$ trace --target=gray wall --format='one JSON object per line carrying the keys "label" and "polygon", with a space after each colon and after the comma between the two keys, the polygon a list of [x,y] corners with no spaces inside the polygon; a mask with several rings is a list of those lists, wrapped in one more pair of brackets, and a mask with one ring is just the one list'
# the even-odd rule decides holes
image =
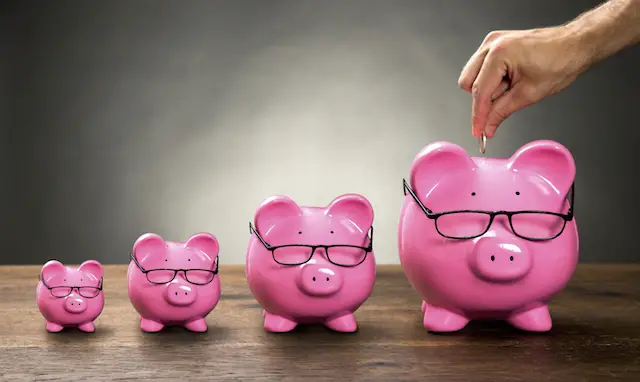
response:
{"label": "gray wall", "polygon": [[[340,193],[357,192],[367,196],[375,207],[377,261],[397,264],[396,229],[402,199],[401,178],[407,176],[412,157],[428,142],[448,139],[476,153],[477,143],[470,135],[470,95],[457,88],[458,73],[487,33],[494,29],[518,29],[561,23],[595,5],[597,1],[510,0],[373,1],[123,1],[4,2],[0,21],[2,80],[2,132],[0,144],[2,164],[2,264],[40,264],[52,257],[71,264],[91,258],[107,263],[124,263],[135,238],[149,230],[172,240],[183,240],[196,231],[211,231],[221,240],[223,263],[243,263],[248,234],[247,224],[262,199],[281,192],[306,205],[324,205]],[[627,262],[640,260],[638,216],[640,212],[637,183],[640,106],[640,55],[636,46],[592,69],[568,90],[510,118],[489,145],[487,156],[508,156],[523,144],[536,139],[554,139],[571,148],[578,164],[576,210],[581,234],[582,262]]]}

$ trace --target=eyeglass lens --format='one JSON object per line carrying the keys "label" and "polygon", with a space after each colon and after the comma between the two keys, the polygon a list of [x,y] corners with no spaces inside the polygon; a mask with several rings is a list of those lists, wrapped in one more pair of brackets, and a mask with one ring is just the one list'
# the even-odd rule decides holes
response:
{"label": "eyeglass lens", "polygon": [[[470,212],[461,212],[441,215],[436,220],[436,227],[441,234],[450,237],[459,237],[461,238],[481,235],[489,228],[489,224],[500,224],[495,220],[499,220],[497,216],[493,222],[491,222],[491,215],[486,213]],[[560,216],[552,214],[536,213],[518,213],[512,215],[510,221],[511,227],[516,234],[520,236],[535,239],[544,239],[556,237],[564,228],[566,221]],[[503,221],[509,224],[505,218]]]}

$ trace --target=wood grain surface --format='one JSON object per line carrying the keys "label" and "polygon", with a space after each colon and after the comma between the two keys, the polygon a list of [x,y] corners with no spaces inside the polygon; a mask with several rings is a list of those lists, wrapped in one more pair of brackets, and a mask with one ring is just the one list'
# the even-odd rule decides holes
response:
{"label": "wood grain surface", "polygon": [[43,319],[36,306],[35,295],[39,267],[0,267],[0,377],[2,381],[33,380],[89,381],[112,380],[141,380],[297,381],[561,381],[565,382],[625,380],[640,381],[640,265],[581,265],[569,286],[550,305],[555,327],[547,334],[531,334],[520,332],[501,322],[475,322],[456,334],[430,334],[423,328],[419,297],[397,266],[380,266],[374,294],[356,313],[360,329],[354,334],[334,333],[322,327],[300,327],[291,333],[275,334],[263,331],[261,310],[248,290],[242,267],[222,267],[223,296],[217,308],[207,318],[210,330],[202,335],[171,327],[161,333],[149,334],[140,332],[138,317],[128,300],[126,289],[126,267],[122,265],[105,266],[105,309],[96,322],[96,332],[89,334],[70,329],[54,335],[45,331]]}

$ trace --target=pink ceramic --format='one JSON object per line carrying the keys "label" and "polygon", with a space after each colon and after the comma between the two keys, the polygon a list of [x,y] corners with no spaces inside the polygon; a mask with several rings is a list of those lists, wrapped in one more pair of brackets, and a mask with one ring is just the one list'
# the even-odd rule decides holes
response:
{"label": "pink ceramic", "polygon": [[199,233],[192,236],[185,242],[168,242],[156,234],[148,233],[139,237],[134,244],[128,269],[128,292],[130,300],[141,317],[140,324],[141,330],[147,332],[158,332],[166,326],[182,326],[191,331],[198,332],[207,332],[206,317],[216,306],[220,299],[221,287],[218,271],[218,262],[219,244],[216,238],[208,233]]}
{"label": "pink ceramic", "polygon": [[56,260],[51,260],[43,265],[37,287],[37,305],[46,322],[46,330],[50,332],[59,332],[68,327],[74,327],[85,332],[95,332],[94,322],[101,313],[104,306],[104,295],[102,289],[103,268],[101,264],[94,260],[86,261],[76,268],[72,267],[66,267],[60,262]]}
{"label": "pink ceramic", "polygon": [[353,332],[358,329],[354,313],[372,292],[375,280],[375,261],[372,249],[373,222],[374,214],[371,204],[361,195],[347,194],[336,198],[326,207],[302,207],[286,196],[274,196],[265,200],[256,211],[247,250],[246,275],[251,292],[264,310],[264,329],[273,332],[289,332],[299,324],[323,324],[334,331],[343,332]]}
{"label": "pink ceramic", "polygon": [[[542,140],[528,143],[507,159],[471,157],[459,146],[445,142],[436,142],[425,147],[416,157],[412,165],[409,185],[405,183],[405,198],[398,229],[399,254],[404,273],[423,299],[424,325],[431,332],[452,332],[464,328],[470,320],[483,319],[505,320],[515,327],[527,331],[542,332],[549,331],[553,325],[547,305],[553,296],[563,289],[572,276],[578,261],[578,232],[573,213],[573,184],[576,170],[573,157],[565,147],[553,141]],[[446,213],[460,210],[479,210],[478,212]],[[521,211],[543,211],[526,213]]]}

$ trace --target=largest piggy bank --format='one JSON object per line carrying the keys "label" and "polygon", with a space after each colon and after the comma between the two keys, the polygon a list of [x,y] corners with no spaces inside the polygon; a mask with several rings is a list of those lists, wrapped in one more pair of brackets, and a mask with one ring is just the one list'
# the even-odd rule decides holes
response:
{"label": "largest piggy bank", "polygon": [[273,332],[289,332],[299,324],[322,324],[337,332],[354,332],[357,328],[354,312],[369,296],[375,283],[375,263],[372,244],[372,224],[374,216],[372,207],[365,197],[354,194],[346,194],[335,198],[327,207],[312,207],[300,206],[287,196],[276,196],[266,199],[256,211],[247,252],[246,265],[246,275],[251,292],[264,310],[264,329]]}
{"label": "largest piggy bank", "polygon": [[573,212],[573,185],[576,169],[573,157],[565,147],[553,141],[541,140],[524,145],[508,159],[471,157],[460,147],[446,142],[436,142],[425,147],[415,158],[411,168],[409,185],[405,182],[405,197],[398,228],[399,253],[402,266],[408,280],[423,298],[424,326],[431,332],[451,332],[463,329],[471,319],[503,319],[515,327],[526,331],[541,332],[549,331],[552,326],[548,305],[553,295],[562,290],[572,276],[578,261],[578,234]]}

